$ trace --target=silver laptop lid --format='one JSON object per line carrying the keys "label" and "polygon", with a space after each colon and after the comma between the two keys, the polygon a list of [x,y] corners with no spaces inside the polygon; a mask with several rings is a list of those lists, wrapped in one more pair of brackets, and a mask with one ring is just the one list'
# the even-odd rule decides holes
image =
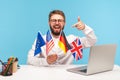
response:
{"label": "silver laptop lid", "polygon": [[92,74],[105,71],[112,70],[114,65],[114,61],[116,50],[117,45],[115,44],[103,44],[105,45],[100,45],[92,46],[90,50],[90,54],[89,57],[87,69],[87,74]]}

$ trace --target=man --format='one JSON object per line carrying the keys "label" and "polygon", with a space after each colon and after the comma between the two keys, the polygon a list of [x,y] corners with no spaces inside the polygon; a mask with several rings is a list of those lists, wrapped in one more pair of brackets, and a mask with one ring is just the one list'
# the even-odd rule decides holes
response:
{"label": "man", "polygon": [[[60,48],[58,45],[59,37],[61,32],[64,28],[66,22],[64,13],[62,11],[58,10],[54,10],[50,12],[49,17],[49,24],[51,32],[52,33],[50,33],[54,42],[54,46],[48,55],[46,55],[46,45],[42,47],[42,53],[35,56],[34,55],[35,47],[36,43],[36,39],[35,41],[33,45],[32,44],[32,48],[29,52],[28,55],[28,59],[27,63],[32,65],[39,66],[44,65],[55,64],[53,65],[61,64],[59,65],[64,64],[72,64],[72,62],[74,58],[72,55],[73,54],[69,51],[68,50],[66,54],[64,54],[64,53]],[[78,32],[81,31],[86,35],[86,37],[82,37],[82,38],[72,35],[66,36],[68,43],[72,43],[76,38],[79,38],[83,47],[84,48],[93,46],[96,42],[96,40],[97,40],[95,35],[93,31],[93,29],[92,29],[83,23],[80,19],[80,17],[78,17],[78,22],[72,26],[78,29]],[[46,40],[46,35],[42,37],[44,37],[44,40]]]}

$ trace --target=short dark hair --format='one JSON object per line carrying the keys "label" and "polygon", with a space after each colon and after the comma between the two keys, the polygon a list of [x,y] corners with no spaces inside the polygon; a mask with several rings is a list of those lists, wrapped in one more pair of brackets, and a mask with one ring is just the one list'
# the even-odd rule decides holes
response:
{"label": "short dark hair", "polygon": [[59,14],[59,15],[63,16],[65,22],[65,15],[63,11],[59,10],[54,10],[50,12],[49,15],[49,22],[51,17],[51,16],[55,14]]}

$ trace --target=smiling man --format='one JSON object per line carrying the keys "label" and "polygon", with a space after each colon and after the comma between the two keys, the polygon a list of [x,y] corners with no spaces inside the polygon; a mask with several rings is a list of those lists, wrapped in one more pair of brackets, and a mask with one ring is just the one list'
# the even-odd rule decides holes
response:
{"label": "smiling man", "polygon": [[51,12],[49,16],[49,25],[53,36],[55,37],[59,37],[61,30],[63,30],[65,25],[65,15],[60,11],[56,11],[58,10]]}
{"label": "smiling man", "polygon": [[[32,44],[32,50],[31,48],[29,52],[28,53],[28,58],[27,63],[31,65],[37,66],[46,65],[52,64],[53,65],[59,65],[68,64],[72,64],[74,57],[73,57],[71,52],[68,50],[66,54],[64,54],[63,49],[62,51],[58,45],[59,40],[61,33],[62,30],[63,32],[66,23],[65,14],[64,15],[63,11],[59,10],[54,10],[50,12],[49,17],[48,24],[49,22],[50,30],[50,34],[54,43],[53,43],[54,45],[52,49],[50,51],[48,55],[46,53],[46,45],[42,47],[41,46],[42,52],[42,53],[35,56],[34,56],[36,41],[35,39],[33,46]],[[92,28],[91,28],[85,24],[80,20],[80,17],[78,17],[78,22],[73,25],[73,27],[77,28],[78,30],[78,34],[80,30],[81,31],[85,34],[85,37],[79,37],[72,34],[68,36],[66,36],[68,43],[72,43],[76,38],[80,39],[81,43],[81,44],[83,47],[84,48],[93,46],[96,42],[97,39]],[[46,40],[46,36],[48,35],[44,35],[43,37],[45,41]]]}

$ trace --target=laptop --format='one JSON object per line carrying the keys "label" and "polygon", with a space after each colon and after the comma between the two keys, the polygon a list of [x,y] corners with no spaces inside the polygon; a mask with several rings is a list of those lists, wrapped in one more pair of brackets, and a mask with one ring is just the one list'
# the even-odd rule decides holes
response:
{"label": "laptop", "polygon": [[116,52],[117,45],[115,44],[105,44],[103,45],[97,45],[93,46],[90,48],[90,52],[88,62],[89,63],[85,66],[83,66],[72,68],[67,69],[67,71],[71,72],[85,75],[89,75],[102,72],[109,71],[113,69],[114,65],[114,60]]}

